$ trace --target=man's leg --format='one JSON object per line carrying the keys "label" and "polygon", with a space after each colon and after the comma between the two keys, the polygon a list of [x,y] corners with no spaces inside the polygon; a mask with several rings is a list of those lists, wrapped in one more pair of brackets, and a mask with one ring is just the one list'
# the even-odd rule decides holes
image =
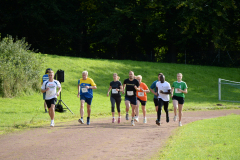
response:
{"label": "man's leg", "polygon": [[161,115],[163,102],[160,98],[158,101],[159,103],[158,108],[157,117],[156,124],[159,125],[160,125],[160,123]]}
{"label": "man's leg", "polygon": [[89,104],[87,104],[87,111],[88,115],[87,120],[87,125],[90,125],[90,119],[91,109],[91,105]]}
{"label": "man's leg", "polygon": [[135,124],[134,123],[135,112],[136,108],[137,105],[135,105],[131,104],[132,108],[132,118],[131,123],[134,127]]}
{"label": "man's leg", "polygon": [[87,109],[88,117],[90,117],[91,111],[91,105],[87,104]]}
{"label": "man's leg", "polygon": [[80,103],[81,103],[80,106],[80,114],[81,118],[83,118],[84,112],[84,108],[85,100],[81,100]]}
{"label": "man's leg", "polygon": [[166,115],[166,121],[168,124],[169,120],[169,110],[168,112],[169,101],[164,101],[164,108]]}
{"label": "man's leg", "polygon": [[51,123],[50,126],[53,127],[54,127],[55,124],[54,124],[55,110],[55,104],[51,104],[51,107],[49,109],[49,114],[51,119]]}
{"label": "man's leg", "polygon": [[51,107],[49,109],[49,113],[51,120],[54,120],[55,114],[55,104],[51,104]]}
{"label": "man's leg", "polygon": [[128,116],[128,112],[130,107],[130,101],[129,100],[125,100],[126,110],[126,120],[129,120]]}

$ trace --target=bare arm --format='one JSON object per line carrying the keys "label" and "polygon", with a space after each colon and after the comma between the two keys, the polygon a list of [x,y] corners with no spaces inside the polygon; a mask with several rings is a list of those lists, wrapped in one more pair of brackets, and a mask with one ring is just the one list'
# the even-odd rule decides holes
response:
{"label": "bare arm", "polygon": [[183,90],[179,89],[177,90],[185,94],[189,93],[187,92],[187,88]]}
{"label": "bare arm", "polygon": [[173,97],[174,86],[173,88],[172,86],[171,91],[171,97]]}
{"label": "bare arm", "polygon": [[44,93],[50,89],[48,88],[46,89],[41,89],[41,92]]}
{"label": "bare arm", "polygon": [[112,88],[110,85],[107,93],[107,96],[109,96],[109,93]]}
{"label": "bare arm", "polygon": [[77,96],[79,99],[80,89],[80,85],[78,83],[78,92]]}
{"label": "bare arm", "polygon": [[97,86],[85,86],[85,88],[90,89],[97,89]]}
{"label": "bare arm", "polygon": [[149,90],[153,93],[153,94],[157,96],[157,93],[152,89]]}
{"label": "bare arm", "polygon": [[135,84],[134,88],[138,91],[140,91],[140,85],[138,88]]}
{"label": "bare arm", "polygon": [[58,97],[62,89],[62,87],[59,87],[57,94]]}
{"label": "bare arm", "polygon": [[123,84],[123,88],[122,93],[123,95],[125,90],[126,85],[127,84]]}
{"label": "bare arm", "polygon": [[144,92],[149,93],[151,91],[147,88],[146,90],[140,89]]}
{"label": "bare arm", "polygon": [[168,92],[163,92],[161,89],[160,93],[165,94],[171,94],[171,90],[169,88]]}

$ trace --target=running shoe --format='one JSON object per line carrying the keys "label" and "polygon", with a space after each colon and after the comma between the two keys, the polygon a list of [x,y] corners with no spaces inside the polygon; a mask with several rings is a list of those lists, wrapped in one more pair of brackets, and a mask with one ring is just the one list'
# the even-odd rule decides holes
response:
{"label": "running shoe", "polygon": [[112,123],[116,122],[115,121],[115,118],[112,118]]}
{"label": "running shoe", "polygon": [[134,121],[136,122],[140,122],[139,121],[138,117],[134,117]]}
{"label": "running shoe", "polygon": [[182,126],[182,124],[183,123],[179,122],[179,126]]}
{"label": "running shoe", "polygon": [[160,122],[161,121],[156,120],[156,123],[159,127],[161,125]]}
{"label": "running shoe", "polygon": [[53,121],[50,125],[50,127],[55,127],[53,126],[55,125]]}
{"label": "running shoe", "polygon": [[126,120],[129,120],[128,113],[126,115]]}
{"label": "running shoe", "polygon": [[84,124],[84,123],[83,119],[79,119],[78,122],[82,124]]}
{"label": "running shoe", "polygon": [[135,126],[134,121],[135,120],[131,120],[131,125],[134,126]]}
{"label": "running shoe", "polygon": [[176,121],[177,121],[177,116],[174,116],[173,120]]}
{"label": "running shoe", "polygon": [[90,117],[87,117],[87,125],[90,125]]}
{"label": "running shoe", "polygon": [[121,118],[119,117],[118,119],[118,123],[120,123],[121,122]]}
{"label": "running shoe", "polygon": [[143,121],[143,123],[147,123],[147,118],[144,118]]}
{"label": "running shoe", "polygon": [[169,116],[167,114],[166,118],[166,122],[169,123]]}

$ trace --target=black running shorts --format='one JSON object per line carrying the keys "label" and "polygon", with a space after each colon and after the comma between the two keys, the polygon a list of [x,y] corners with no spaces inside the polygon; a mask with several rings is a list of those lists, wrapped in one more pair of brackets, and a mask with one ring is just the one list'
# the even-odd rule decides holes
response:
{"label": "black running shorts", "polygon": [[179,104],[184,104],[184,98],[183,97],[175,96],[175,94],[172,98],[172,100],[177,100]]}
{"label": "black running shorts", "polygon": [[53,99],[45,100],[48,108],[51,108],[51,104],[54,104],[55,105],[57,101],[57,98],[51,98]]}

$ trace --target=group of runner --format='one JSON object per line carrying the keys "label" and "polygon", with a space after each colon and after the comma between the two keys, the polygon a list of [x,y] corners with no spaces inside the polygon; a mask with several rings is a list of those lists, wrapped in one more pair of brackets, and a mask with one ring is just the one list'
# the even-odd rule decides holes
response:
{"label": "group of runner", "polygon": [[[128,113],[131,105],[132,110],[131,119],[131,125],[134,126],[135,122],[139,122],[139,109],[140,103],[142,108],[143,116],[143,123],[147,123],[146,111],[147,95],[150,91],[154,94],[154,102],[157,113],[157,117],[156,124],[161,125],[160,121],[161,119],[162,106],[163,106],[166,114],[166,122],[169,123],[169,114],[168,110],[169,102],[169,95],[171,94],[172,99],[174,108],[174,116],[173,120],[177,122],[177,110],[178,108],[179,126],[182,126],[181,120],[182,116],[182,110],[184,102],[185,95],[187,92],[187,87],[186,83],[182,81],[182,74],[180,73],[177,74],[177,81],[173,82],[172,87],[165,79],[165,77],[162,72],[158,74],[158,80],[154,81],[151,86],[149,90],[147,85],[142,82],[142,75],[135,76],[133,71],[129,71],[129,78],[124,80],[123,84],[119,80],[120,78],[117,73],[113,73],[113,80],[110,84],[107,94],[108,97],[110,92],[110,97],[112,117],[112,123],[118,122],[119,124],[121,121],[121,112],[120,108],[121,100],[121,93],[125,94],[126,116],[126,120],[129,120],[129,115]],[[78,92],[77,97],[80,98],[80,115],[81,117],[78,121],[79,123],[84,124],[83,115],[84,117],[84,107],[85,101],[87,104],[87,111],[88,115],[87,120],[87,125],[90,125],[91,104],[93,96],[93,89],[97,89],[96,85],[92,79],[88,77],[88,72],[83,70],[82,74],[82,78],[78,80]],[[42,87],[42,93],[46,93],[45,101],[49,110],[49,114],[51,118],[51,124],[50,126],[54,127],[54,115],[53,111],[56,103],[57,97],[61,91],[61,86],[58,81],[53,79],[54,72],[50,70],[48,81],[43,82]],[[116,104],[118,115],[118,119],[115,118],[115,106]],[[59,88],[58,93],[56,88]]]}

